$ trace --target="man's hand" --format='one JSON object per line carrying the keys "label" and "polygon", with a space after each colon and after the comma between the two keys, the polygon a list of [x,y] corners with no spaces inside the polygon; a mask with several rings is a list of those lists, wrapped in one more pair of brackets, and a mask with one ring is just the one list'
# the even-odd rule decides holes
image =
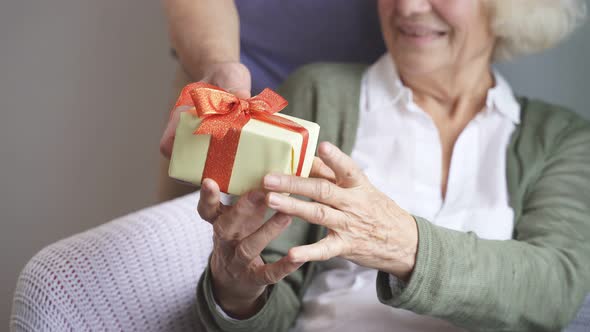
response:
{"label": "man's hand", "polygon": [[[249,70],[243,64],[236,62],[224,62],[207,65],[203,71],[204,75],[201,81],[218,86],[239,97],[245,99],[251,97],[251,78]],[[177,127],[181,112],[188,108],[185,106],[180,106],[173,110],[160,141],[160,151],[168,160],[171,156],[175,132]]]}

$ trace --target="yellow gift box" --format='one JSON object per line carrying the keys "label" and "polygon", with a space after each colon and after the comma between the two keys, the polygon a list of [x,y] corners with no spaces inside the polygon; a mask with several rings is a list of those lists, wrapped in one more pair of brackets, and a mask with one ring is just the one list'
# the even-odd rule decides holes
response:
{"label": "yellow gift box", "polygon": [[251,190],[260,189],[262,185],[262,179],[266,174],[275,172],[308,177],[313,161],[320,129],[316,123],[281,114],[275,113],[286,106],[286,101],[277,94],[267,89],[259,95],[247,100],[240,99],[216,87],[202,83],[192,83],[184,89],[175,107],[182,106],[191,106],[192,108],[180,114],[180,120],[177,127],[169,169],[169,176],[181,181],[199,185],[205,176],[218,182],[222,191],[231,194],[240,195]]}

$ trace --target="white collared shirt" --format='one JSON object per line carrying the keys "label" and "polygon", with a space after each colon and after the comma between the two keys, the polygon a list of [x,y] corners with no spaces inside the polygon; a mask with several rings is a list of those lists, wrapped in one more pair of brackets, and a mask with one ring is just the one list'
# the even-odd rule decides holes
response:
{"label": "white collared shirt", "polygon": [[[494,72],[495,86],[488,91],[485,108],[470,122],[457,139],[453,150],[445,200],[441,193],[442,171],[442,152],[438,131],[430,116],[412,101],[412,91],[402,84],[391,58],[387,53],[365,72],[361,86],[360,116],[356,142],[351,155],[375,186],[411,214],[425,218],[436,225],[463,232],[474,232],[479,238],[505,240],[512,238],[514,213],[509,204],[506,174],[506,154],[511,136],[520,118],[520,106],[507,83],[498,73]],[[370,332],[393,331],[456,331],[460,329],[441,320],[386,306],[378,302],[376,291],[376,272],[339,258],[321,264],[323,269],[313,280],[304,297],[302,311],[292,331],[357,331]]]}

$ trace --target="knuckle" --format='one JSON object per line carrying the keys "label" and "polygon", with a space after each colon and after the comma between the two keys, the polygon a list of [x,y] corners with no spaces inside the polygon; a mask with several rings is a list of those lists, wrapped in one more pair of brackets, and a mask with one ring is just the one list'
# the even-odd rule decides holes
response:
{"label": "knuckle", "polygon": [[334,194],[334,190],[333,186],[329,181],[325,180],[322,180],[317,182],[316,192],[318,196],[321,200],[326,200],[330,199],[333,195]]}
{"label": "knuckle", "polygon": [[262,275],[263,282],[266,284],[273,284],[277,283],[277,281],[271,269],[265,269]]}
{"label": "knuckle", "polygon": [[318,204],[319,205],[315,205],[314,212],[314,219],[319,222],[322,223],[326,222],[327,220],[327,213],[324,207],[323,206]]}
{"label": "knuckle", "polygon": [[214,237],[221,241],[226,242],[233,242],[240,238],[240,234],[236,232],[231,233],[228,229],[230,227],[225,227],[222,222],[216,222],[214,223],[213,224],[213,231]]}
{"label": "knuckle", "polygon": [[264,243],[266,247],[272,240],[274,236],[279,230],[279,229],[276,222],[273,222],[274,225],[264,225],[267,227],[262,227],[261,231],[258,238],[259,244]]}
{"label": "knuckle", "polygon": [[267,221],[259,231],[257,241],[260,243],[268,244],[272,239],[273,235],[277,230],[277,224],[278,223],[274,222]]}
{"label": "knuckle", "polygon": [[288,226],[291,221],[292,223],[292,217],[287,215],[284,215],[279,217],[273,218],[274,220],[272,227],[272,229],[270,233],[275,234],[273,233],[281,232],[284,228]]}
{"label": "knuckle", "polygon": [[239,199],[236,204],[233,212],[238,214],[243,213],[244,213],[248,210],[249,206],[249,202],[245,197],[240,199]]}
{"label": "knuckle", "polygon": [[354,220],[349,217],[345,217],[347,218],[343,218],[342,226],[344,230],[348,233],[355,233],[355,231],[359,231],[355,228],[357,228],[357,224]]}
{"label": "knuckle", "polygon": [[355,179],[357,177],[357,173],[358,171],[354,168],[348,169],[345,175],[346,179],[351,180],[351,179]]}
{"label": "knuckle", "polygon": [[283,217],[275,215],[264,224],[261,229],[263,234],[266,235],[279,231],[282,227],[281,228]]}
{"label": "knuckle", "polygon": [[[229,214],[232,220],[236,221],[243,220],[249,218],[254,218],[254,212],[246,207],[241,207],[241,209],[238,205],[239,204],[238,202],[236,206],[232,208],[231,212]],[[248,203],[243,203],[246,204]]]}
{"label": "knuckle", "polygon": [[286,190],[286,191],[291,193],[297,190],[297,186],[296,181],[293,181],[293,179],[289,177],[287,177],[279,176],[280,186],[280,187],[284,187]]}
{"label": "knuckle", "polygon": [[294,199],[290,197],[288,198],[287,199],[287,209],[289,212],[293,212],[297,211],[297,201]]}
{"label": "knuckle", "polygon": [[253,259],[253,255],[250,249],[247,245],[242,242],[236,247],[235,251],[235,255],[237,259],[242,261],[247,262],[251,261]]}

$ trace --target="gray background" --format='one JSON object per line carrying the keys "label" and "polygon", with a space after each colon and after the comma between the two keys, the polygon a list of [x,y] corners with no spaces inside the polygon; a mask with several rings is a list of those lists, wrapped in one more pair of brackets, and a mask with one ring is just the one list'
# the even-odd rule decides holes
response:
{"label": "gray background", "polygon": [[[1,2],[0,7],[0,220],[0,329],[8,324],[13,289],[19,272],[31,256],[43,247],[61,238],[89,228],[155,202],[158,164],[158,143],[167,110],[174,64],[168,55],[168,44],[165,24],[158,1],[78,0],[57,0],[47,1],[19,0]],[[564,104],[590,118],[590,110],[586,101],[590,95],[590,26],[586,25],[560,48],[499,67],[513,84],[517,92]]]}

